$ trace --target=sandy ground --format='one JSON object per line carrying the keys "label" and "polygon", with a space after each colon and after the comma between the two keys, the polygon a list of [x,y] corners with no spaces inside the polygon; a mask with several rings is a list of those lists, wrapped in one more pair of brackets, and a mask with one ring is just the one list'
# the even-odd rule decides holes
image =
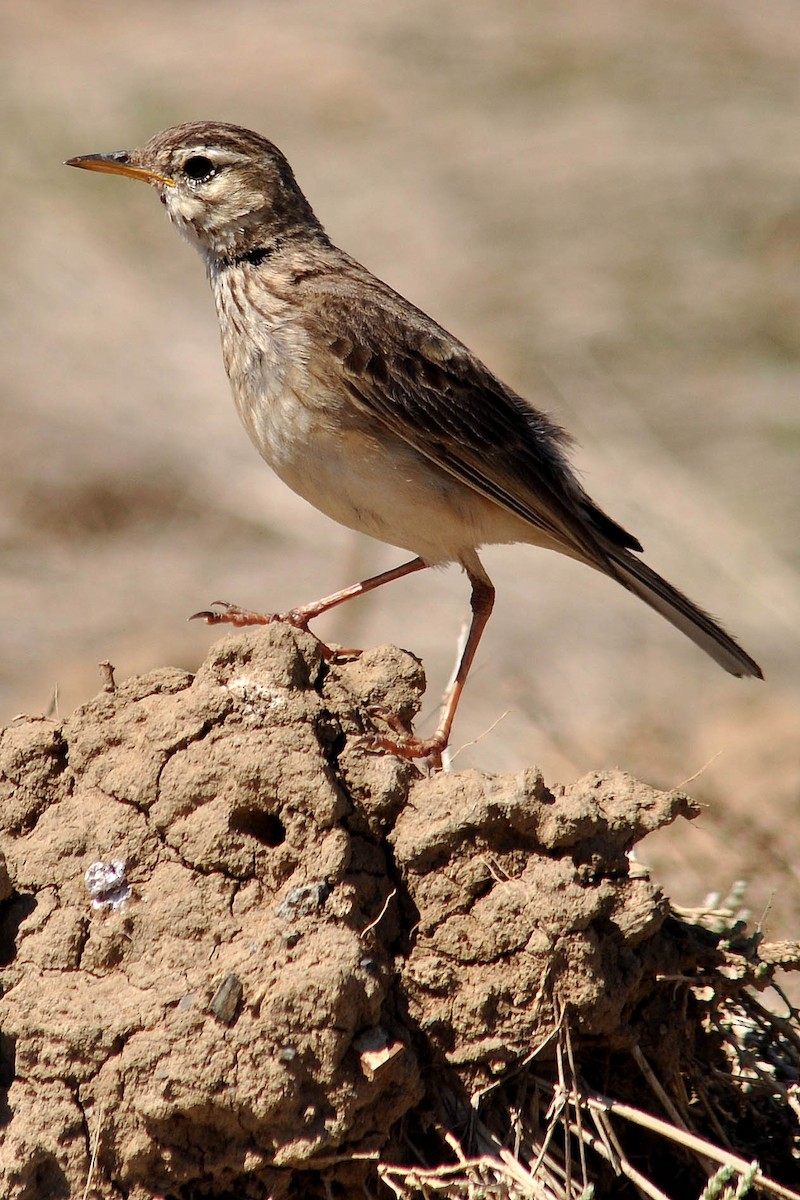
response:
{"label": "sandy ground", "polygon": [[[284,149],[332,237],[458,334],[516,388],[553,412],[579,438],[578,462],[592,495],[644,542],[651,563],[725,621],[766,669],[766,685],[732,681],[646,609],[589,571],[524,547],[485,554],[500,595],[456,728],[457,763],[508,772],[536,762],[550,779],[616,764],[659,787],[691,782],[708,815],[661,838],[653,857],[673,896],[690,901],[745,875],[758,914],[775,894],[767,925],[775,936],[800,926],[797,801],[800,778],[800,582],[798,575],[797,404],[800,364],[800,189],[797,180],[800,24],[789,0],[756,7],[742,0],[659,3],[434,2],[154,3],[103,6],[46,2],[4,6],[1,90],[4,111],[5,191],[0,298],[6,329],[2,354],[0,720],[48,709],[56,684],[62,713],[97,691],[96,662],[111,658],[120,677],[167,664],[195,670],[214,635],[184,618],[218,597],[280,610],[398,561],[398,554],[339,530],[288,493],[261,464],[235,420],[220,359],[215,320],[200,263],[179,243],[149,190],[64,170],[66,156],[138,144],[164,125],[211,116],[260,128]],[[450,669],[467,597],[465,581],[453,570],[406,581],[320,626],[321,635],[367,646],[392,640],[422,655],[430,678],[427,727]]]}

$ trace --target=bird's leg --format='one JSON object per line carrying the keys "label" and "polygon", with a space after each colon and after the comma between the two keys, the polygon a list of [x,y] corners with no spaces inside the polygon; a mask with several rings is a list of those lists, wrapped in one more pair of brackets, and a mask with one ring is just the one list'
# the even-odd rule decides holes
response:
{"label": "bird's leg", "polygon": [[[269,624],[276,622],[286,623],[307,632],[309,622],[326,612],[349,600],[365,594],[383,585],[425,568],[428,564],[418,557],[403,564],[338,591],[320,600],[301,606],[280,614],[264,614],[245,609],[225,602],[214,602],[211,609],[194,614],[190,619],[200,619],[211,625],[228,623],[238,627]],[[334,653],[321,642],[326,657],[331,657]]]}
{"label": "bird's leg", "polygon": [[389,718],[388,722],[396,736],[390,737],[379,734],[370,739],[372,746],[385,749],[407,758],[428,758],[435,769],[441,768],[443,750],[447,747],[457,708],[482,635],[493,609],[495,589],[488,577],[481,569],[480,573],[465,567],[472,586],[471,602],[472,618],[469,632],[455,677],[445,699],[440,723],[434,735],[429,738],[419,738],[402,729],[396,721]]}
{"label": "bird's leg", "polygon": [[365,594],[381,586],[427,567],[427,563],[418,557],[403,564],[336,592],[320,600],[292,610],[278,619],[287,621],[299,628],[306,629],[309,621],[347,601]]}

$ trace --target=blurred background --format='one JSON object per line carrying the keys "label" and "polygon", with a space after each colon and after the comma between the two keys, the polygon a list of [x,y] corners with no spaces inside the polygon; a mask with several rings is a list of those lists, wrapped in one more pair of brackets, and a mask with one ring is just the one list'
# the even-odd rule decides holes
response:
{"label": "blurred background", "polygon": [[[798,479],[800,360],[800,190],[797,113],[800,109],[800,23],[792,0],[754,6],[750,0],[525,0],[336,0],[142,0],[130,6],[43,0],[4,7],[0,90],[3,98],[2,375],[0,454],[0,640],[0,719],[48,711],[56,685],[62,715],[100,690],[96,663],[110,658],[120,678],[167,664],[195,669],[218,633],[185,618],[218,597],[265,610],[283,610],[401,561],[403,554],[335,527],[274,480],[238,426],[220,359],[216,318],[200,260],[176,237],[151,189],[64,169],[66,156],[134,147],[165,126],[192,119],[230,120],[262,131],[283,149],[331,237],[468,343],[500,376],[563,423],[577,437],[576,461],[591,495],[645,544],[647,561],[724,621],[765,668],[765,685],[734,680],[619,587],[566,560],[524,546],[485,552],[499,597],[455,726],[456,765],[505,772],[536,762],[550,783],[616,764],[659,787],[685,786],[708,806],[703,818],[646,844],[643,853],[678,900],[690,903],[745,876],[752,908],[772,935],[800,933],[800,574]],[[420,728],[432,731],[468,604],[468,583],[454,568],[404,580],[318,623],[319,635],[351,645],[394,641],[424,658],[430,687]]]}

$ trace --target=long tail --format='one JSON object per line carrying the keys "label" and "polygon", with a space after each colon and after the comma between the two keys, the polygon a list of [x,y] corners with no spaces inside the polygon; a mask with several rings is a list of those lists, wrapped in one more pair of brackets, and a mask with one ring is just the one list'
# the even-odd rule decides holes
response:
{"label": "long tail", "polygon": [[716,621],[630,552],[606,545],[606,553],[614,564],[616,576],[621,583],[688,637],[723,668],[734,676],[764,678],[761,668]]}

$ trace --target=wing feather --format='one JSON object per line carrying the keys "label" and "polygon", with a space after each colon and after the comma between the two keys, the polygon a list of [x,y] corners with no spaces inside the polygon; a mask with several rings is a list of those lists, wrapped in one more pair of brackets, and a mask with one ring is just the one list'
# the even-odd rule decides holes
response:
{"label": "wing feather", "polygon": [[603,544],[640,550],[639,542],[592,503],[569,466],[564,452],[569,439],[560,427],[501,382],[470,351],[435,322],[355,263],[349,275],[316,273],[304,283],[302,306],[308,333],[338,358],[342,379],[352,401],[368,419],[376,420],[439,467],[563,545],[566,551],[615,576],[617,572]]}

